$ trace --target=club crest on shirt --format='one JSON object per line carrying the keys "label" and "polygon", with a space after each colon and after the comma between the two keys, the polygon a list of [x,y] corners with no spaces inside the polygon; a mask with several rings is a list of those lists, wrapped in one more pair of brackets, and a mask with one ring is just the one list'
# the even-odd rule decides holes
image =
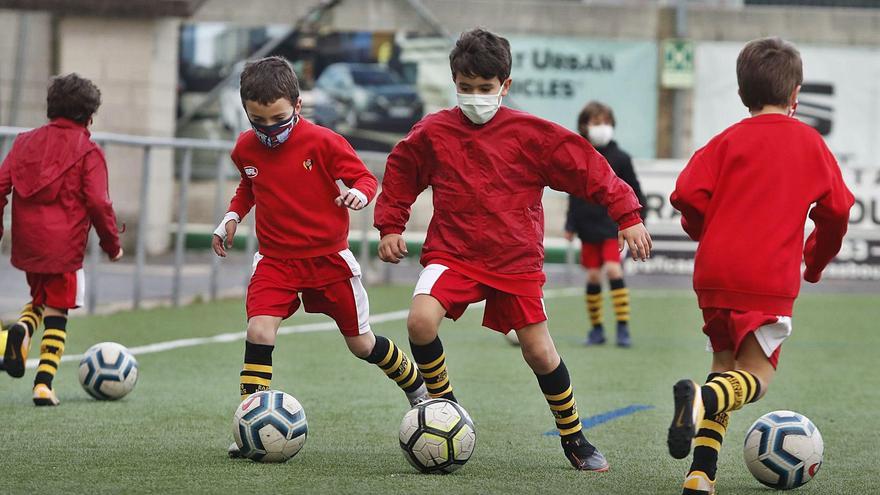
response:
{"label": "club crest on shirt", "polygon": [[304,168],[310,172],[313,167],[313,163],[312,159],[306,159],[303,163]]}
{"label": "club crest on shirt", "polygon": [[245,168],[244,166],[244,171],[247,177],[249,178],[253,178],[257,176],[258,174],[258,170],[256,167],[252,166],[246,166]]}

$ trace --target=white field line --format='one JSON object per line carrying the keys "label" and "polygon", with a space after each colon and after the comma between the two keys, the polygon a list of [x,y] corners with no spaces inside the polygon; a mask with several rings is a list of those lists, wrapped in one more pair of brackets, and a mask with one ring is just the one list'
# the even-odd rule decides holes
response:
{"label": "white field line", "polygon": [[[243,340],[246,335],[245,331],[218,334],[213,336],[182,339],[160,342],[129,348],[130,352],[135,355],[149,354],[184,348],[216,343],[225,343]],[[283,335],[338,330],[334,321],[329,321],[281,327],[277,335]],[[376,324],[404,320],[408,317],[409,310],[398,310],[389,312],[371,315],[370,324]],[[568,288],[545,291],[545,298],[567,297],[582,294],[584,290],[577,288]],[[85,354],[68,354],[61,357],[61,362],[80,361]],[[28,359],[27,368],[32,369],[38,367],[39,359]],[[472,305],[476,307],[484,305],[485,301]]]}

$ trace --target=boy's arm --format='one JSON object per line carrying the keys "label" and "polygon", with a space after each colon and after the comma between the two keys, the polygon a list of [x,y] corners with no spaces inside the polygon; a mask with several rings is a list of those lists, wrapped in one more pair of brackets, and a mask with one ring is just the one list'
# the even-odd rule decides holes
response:
{"label": "boy's arm", "polygon": [[830,186],[818,200],[808,216],[814,221],[814,229],[807,239],[804,249],[804,258],[806,266],[803,279],[814,284],[819,281],[823,270],[839,251],[848,226],[850,209],[854,203],[854,198],[844,182],[838,165],[830,152],[826,150],[826,161],[830,175]]}
{"label": "boy's arm", "polygon": [[219,257],[226,257],[226,250],[232,247],[237,226],[253,207],[255,203],[251,180],[240,166],[234,148],[231,154],[233,162],[239,170],[241,179],[227,210],[227,212],[214,232],[212,238],[212,248]]}
{"label": "boy's arm", "polygon": [[87,154],[84,159],[84,170],[82,178],[83,190],[85,196],[87,213],[99,237],[102,250],[112,259],[117,258],[121,249],[115,214],[109,194],[107,165],[102,151],[98,150]]}
{"label": "boy's arm", "polygon": [[7,198],[12,191],[11,164],[9,158],[9,154],[0,167],[0,239],[2,239],[4,233],[3,218],[4,210],[7,203]]}
{"label": "boy's arm", "polygon": [[702,158],[702,154],[698,151],[690,160],[677,179],[675,189],[670,197],[671,205],[682,213],[681,223],[684,230],[693,241],[699,241],[702,233],[705,216],[711,198],[714,185],[714,177]]}
{"label": "boy's arm", "polygon": [[334,178],[341,180],[350,190],[337,199],[337,204],[347,206],[353,209],[360,209],[368,205],[374,199],[378,186],[378,182],[376,178],[369,170],[345,138],[335,134],[335,139],[332,143],[331,153],[332,157],[330,161]]}

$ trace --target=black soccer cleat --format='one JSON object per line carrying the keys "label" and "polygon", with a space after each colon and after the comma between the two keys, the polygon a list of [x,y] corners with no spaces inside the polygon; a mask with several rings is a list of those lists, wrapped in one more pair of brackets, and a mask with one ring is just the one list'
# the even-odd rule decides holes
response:
{"label": "black soccer cleat", "polygon": [[606,341],[604,334],[604,327],[600,324],[594,326],[588,333],[585,343],[588,346],[603,345]]}
{"label": "black soccer cleat", "polygon": [[243,457],[239,448],[234,441],[227,449],[227,453],[228,457],[234,459],[243,458]]}
{"label": "black soccer cleat", "polygon": [[609,470],[609,465],[603,454],[600,452],[581,435],[573,440],[566,440],[564,437],[561,441],[562,447],[566,457],[576,470],[582,471],[605,472]]}
{"label": "black soccer cleat", "polygon": [[30,338],[26,327],[19,323],[15,323],[8,330],[3,362],[3,366],[8,374],[15,378],[21,378],[24,374]]}
{"label": "black soccer cleat", "polygon": [[616,332],[616,346],[623,348],[628,348],[632,346],[632,344],[628,324],[625,322],[618,322]]}
{"label": "black soccer cleat", "polygon": [[699,422],[703,419],[704,411],[701,394],[701,387],[695,382],[688,379],[677,381],[673,388],[674,400],[674,416],[668,431],[667,443],[669,452],[672,457],[678,459],[684,459],[690,454],[692,441],[696,433]]}

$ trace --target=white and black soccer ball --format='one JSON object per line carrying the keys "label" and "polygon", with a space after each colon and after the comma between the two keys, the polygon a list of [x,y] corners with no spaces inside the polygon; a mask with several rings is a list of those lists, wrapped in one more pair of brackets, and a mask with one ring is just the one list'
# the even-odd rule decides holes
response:
{"label": "white and black soccer ball", "polygon": [[460,468],[469,460],[475,448],[476,436],[474,425],[469,415],[459,404],[443,399],[433,399],[419,404],[406,413],[400,426],[399,437],[400,446],[410,464],[422,473],[450,473]]}
{"label": "white and black soccer ball", "polygon": [[269,390],[255,393],[242,402],[236,410],[233,421],[233,433],[236,444],[239,448],[242,456],[258,462],[271,462],[276,463],[285,462],[296,455],[303,447],[307,439],[308,427],[304,410],[300,403],[292,396],[281,391]]}
{"label": "white and black soccer ball", "polygon": [[744,460],[750,472],[761,483],[772,488],[783,490],[796,488],[808,482],[815,476],[823,461],[824,444],[820,432],[808,418],[795,412],[783,410],[766,413],[752,424],[747,433],[744,445]]}
{"label": "white and black soccer ball", "polygon": [[118,400],[130,393],[136,384],[138,377],[138,362],[125,346],[112,342],[104,342],[96,344],[89,348],[80,362],[79,369],[79,381],[86,392],[94,398],[100,400]]}

